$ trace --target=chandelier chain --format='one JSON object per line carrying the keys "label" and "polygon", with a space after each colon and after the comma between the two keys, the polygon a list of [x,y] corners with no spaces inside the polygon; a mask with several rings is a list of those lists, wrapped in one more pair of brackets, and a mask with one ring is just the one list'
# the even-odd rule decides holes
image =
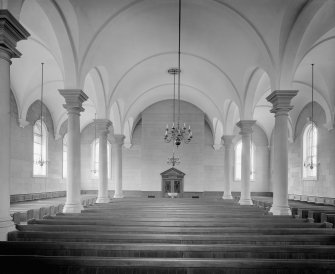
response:
{"label": "chandelier chain", "polygon": [[310,167],[308,168],[313,169],[314,167],[314,161],[313,159],[315,146],[314,148],[314,137],[315,132],[314,127],[315,127],[314,122],[314,64],[311,64],[312,75],[311,90],[311,105],[312,103],[311,110],[311,120],[310,118],[311,124],[311,129],[310,133],[311,135],[310,148],[309,146],[310,161],[308,161],[308,159],[305,160],[304,165],[306,167]]}
{"label": "chandelier chain", "polygon": [[178,78],[178,127],[180,124],[180,82],[181,78],[180,74],[181,70],[180,62],[181,56],[180,58],[181,52],[181,17],[181,0],[179,0],[179,26],[178,49],[178,71],[179,69]]}
{"label": "chandelier chain", "polygon": [[44,75],[43,68],[44,64],[42,61],[41,65],[42,69],[41,77],[41,95],[40,112],[40,120],[41,138],[41,142],[40,147],[41,151],[40,166],[42,166],[44,165],[43,156],[43,151],[42,153],[43,147],[43,127],[42,123],[43,119],[43,91]]}
{"label": "chandelier chain", "polygon": [[[187,144],[191,141],[192,137],[192,132],[190,126],[187,130],[185,122],[183,126],[180,125],[181,107],[180,102],[180,98],[181,66],[181,11],[181,0],[179,0],[179,15],[178,34],[179,32],[178,39],[178,68],[170,68],[168,71],[169,74],[173,74],[174,78],[174,85],[173,108],[173,124],[170,130],[167,124],[164,137],[165,142],[169,143],[173,140],[174,144],[178,148],[182,141]],[[176,84],[175,76],[178,72],[178,90],[177,88],[178,96],[177,94],[178,102],[178,113],[177,122],[175,125],[176,120],[175,113],[176,112],[175,105],[175,92],[176,92],[175,88]]]}
{"label": "chandelier chain", "polygon": [[174,78],[174,84],[173,88],[174,86],[173,90],[174,88],[173,103],[173,126],[175,123],[175,77],[176,79],[175,74],[173,74]]}
{"label": "chandelier chain", "polygon": [[40,106],[40,134],[41,138],[40,147],[40,157],[35,163],[40,166],[43,167],[48,161],[45,159],[43,159],[43,119],[43,97],[44,89],[43,91],[44,85],[44,64],[42,61],[41,66],[41,87]]}
{"label": "chandelier chain", "polygon": [[311,64],[312,68],[312,115],[311,119],[312,123],[312,127],[311,145],[311,159],[310,168],[313,169],[313,157],[314,135],[314,64]]}

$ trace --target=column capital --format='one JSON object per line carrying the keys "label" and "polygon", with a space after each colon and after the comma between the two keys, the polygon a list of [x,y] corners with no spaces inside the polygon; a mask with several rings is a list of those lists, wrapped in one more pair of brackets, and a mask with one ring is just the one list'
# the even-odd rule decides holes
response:
{"label": "column capital", "polygon": [[126,142],[125,144],[124,142],[124,147],[127,149],[131,149],[132,145],[130,142]]}
{"label": "column capital", "polygon": [[252,133],[253,132],[252,128],[253,126],[256,122],[256,120],[240,120],[236,125],[241,129],[240,134],[241,135],[247,135]]}
{"label": "column capital", "polygon": [[232,142],[235,137],[235,135],[224,135],[220,138],[223,140],[224,144],[223,143],[224,147],[230,147],[232,146]]}
{"label": "column capital", "polygon": [[30,124],[29,121],[26,120],[22,118],[19,118],[18,121],[20,127],[23,128],[24,128]]}
{"label": "column capital", "polygon": [[65,99],[66,104],[63,104],[63,107],[69,111],[70,110],[76,110],[79,112],[85,111],[84,110],[83,106],[82,108],[82,103],[88,99],[88,97],[82,90],[78,89],[59,89],[59,92]]}
{"label": "column capital", "polygon": [[222,144],[215,144],[214,143],[213,148],[215,151],[219,151],[222,146]]}
{"label": "column capital", "polygon": [[8,10],[4,9],[0,9],[0,50],[5,51],[9,54],[10,58],[17,58],[21,56],[21,53],[16,49],[16,45],[18,41],[27,39],[30,35],[29,33],[21,24]]}
{"label": "column capital", "polygon": [[94,121],[96,124],[97,131],[101,133],[109,133],[109,128],[113,125],[111,121],[107,119],[94,119]]}
{"label": "column capital", "polygon": [[112,139],[112,145],[117,145],[122,146],[124,142],[125,136],[121,134],[114,134],[111,139]]}
{"label": "column capital", "polygon": [[293,106],[289,104],[291,103],[291,99],[297,95],[298,91],[299,90],[274,90],[270,95],[266,97],[266,100],[273,104],[273,108],[269,111],[272,113],[276,113],[281,112],[288,113],[293,107]]}

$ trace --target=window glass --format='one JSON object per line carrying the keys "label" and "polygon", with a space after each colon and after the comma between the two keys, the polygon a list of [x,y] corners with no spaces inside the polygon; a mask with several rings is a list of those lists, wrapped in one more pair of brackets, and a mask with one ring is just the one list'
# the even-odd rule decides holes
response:
{"label": "window glass", "polygon": [[[235,158],[234,173],[235,181],[239,181],[241,180],[242,166],[242,140],[239,140],[235,146]],[[254,168],[254,153],[255,147],[252,143],[251,148],[250,155],[251,159],[250,164],[251,162],[250,173],[250,180],[254,180],[255,179],[254,176],[255,175]]]}
{"label": "window glass", "polygon": [[236,181],[240,181],[241,179],[241,164],[242,146],[242,141],[239,141],[235,147],[235,179]]}
{"label": "window glass", "polygon": [[[99,140],[98,138],[93,141],[91,146],[92,150],[92,157],[91,168],[92,176],[95,177],[99,177]],[[108,140],[107,143],[107,163],[108,177],[110,180],[111,176],[111,145]]]}
{"label": "window glass", "polygon": [[33,168],[33,175],[36,176],[46,176],[47,172],[47,136],[48,134],[47,129],[43,121],[38,120],[38,121],[35,122],[33,129],[33,157],[34,161]]}
{"label": "window glass", "polygon": [[304,131],[303,138],[303,178],[316,178],[317,174],[317,144],[318,140],[317,131],[315,124],[310,123],[310,124],[306,126]]}
{"label": "window glass", "polygon": [[67,133],[66,133],[63,138],[63,178],[66,178],[67,176],[67,154],[68,148],[67,150],[68,146],[68,137]]}

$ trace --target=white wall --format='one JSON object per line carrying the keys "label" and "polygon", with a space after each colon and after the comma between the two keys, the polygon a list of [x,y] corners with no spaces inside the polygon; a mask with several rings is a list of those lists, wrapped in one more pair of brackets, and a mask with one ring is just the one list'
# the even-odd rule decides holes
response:
{"label": "white wall", "polygon": [[[168,122],[171,127],[173,105],[171,100],[165,100],[152,105],[143,111],[140,119],[134,130],[132,138],[132,145],[130,149],[123,148],[123,189],[129,193],[133,191],[161,191],[161,177],[160,173],[172,167],[166,163],[168,157],[172,157],[172,143],[164,143],[165,126]],[[182,102],[181,107],[182,111],[181,122],[191,126],[194,137],[190,144],[182,144],[176,152],[176,157],[180,158],[181,164],[175,167],[186,174],[184,180],[184,192],[222,192],[224,180],[224,147],[217,151],[213,150],[213,136],[210,128],[205,120],[204,112],[190,103]],[[32,126],[30,125],[23,129],[17,125],[17,117],[13,110],[12,127],[11,131],[12,139],[12,162],[11,194],[66,190],[66,180],[62,178],[62,139],[55,140],[53,132],[51,116],[49,118],[49,127],[52,131],[49,135],[49,165],[47,178],[33,178],[32,173],[32,155],[33,143]],[[256,180],[251,183],[251,191],[257,192],[268,191],[268,160],[269,154],[265,134],[258,126],[253,137],[256,145]],[[91,171],[91,144],[94,138],[94,127],[92,122],[81,131],[81,186],[83,190],[98,190],[98,179],[93,177]],[[38,107],[32,107],[30,114],[31,119],[38,115]],[[232,191],[240,191],[240,182],[233,182]],[[109,183],[109,190],[114,190],[114,182],[110,178]],[[66,133],[65,128],[61,134]],[[241,137],[237,135],[236,140]]]}
{"label": "white wall", "polygon": [[33,193],[57,191],[65,190],[66,186],[65,182],[62,178],[62,140],[55,140],[54,136],[52,119],[48,110],[44,109],[43,113],[48,130],[48,158],[49,162],[47,168],[47,177],[33,177],[33,124],[40,116],[40,103],[36,102],[29,107],[27,118],[30,124],[24,128],[19,127],[18,122],[18,113],[16,103],[13,95],[11,94],[11,161],[11,169],[10,194],[18,194]]}
{"label": "white wall", "polygon": [[306,180],[302,178],[302,170],[303,162],[302,157],[303,139],[303,131],[304,127],[308,122],[307,118],[311,116],[311,102],[301,111],[296,125],[294,142],[289,145],[289,193],[303,195],[325,197],[335,197],[335,170],[334,166],[335,160],[335,130],[328,131],[324,126],[326,120],[324,111],[319,104],[315,103],[314,108],[315,120],[318,130],[318,145],[317,149],[318,153],[318,173],[317,180]]}
{"label": "white wall", "polygon": [[[250,182],[250,192],[270,192],[270,182],[269,177],[270,169],[269,165],[270,157],[270,150],[267,137],[263,129],[256,124],[253,126],[252,141],[255,147],[254,159],[255,175],[255,179]],[[233,168],[232,172],[233,176],[233,182],[231,188],[232,191],[241,191],[241,181],[236,181],[234,176],[235,156],[235,149],[233,155]],[[241,140],[241,135],[239,135],[240,129],[236,127],[233,132],[236,136],[233,141],[234,145],[234,149],[238,141]]]}
{"label": "white wall", "polygon": [[[173,107],[172,100],[167,100],[152,105],[142,112],[142,140],[141,144],[142,148],[141,163],[142,173],[141,190],[161,191],[161,177],[160,173],[170,168],[166,163],[167,158],[172,156],[172,143],[165,143],[163,138],[165,130],[166,124],[171,124]],[[203,164],[204,159],[202,157],[204,145],[204,113],[190,103],[181,102],[181,122],[191,126],[194,136],[190,144],[182,144],[176,153],[182,162],[177,168],[186,174],[184,178],[184,191],[204,191],[203,181],[204,179]]]}

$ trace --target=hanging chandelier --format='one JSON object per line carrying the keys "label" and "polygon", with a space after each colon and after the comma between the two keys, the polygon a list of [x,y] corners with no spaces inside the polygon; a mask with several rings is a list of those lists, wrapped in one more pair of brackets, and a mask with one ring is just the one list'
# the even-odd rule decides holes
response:
{"label": "hanging chandelier", "polygon": [[313,169],[314,168],[313,157],[314,137],[315,139],[314,134],[314,112],[314,64],[311,64],[312,70],[312,90],[311,101],[312,99],[311,105],[312,103],[311,112],[311,137],[310,156],[310,160],[305,160],[304,165],[304,167],[308,167],[311,169]]}
{"label": "hanging chandelier", "polygon": [[35,164],[40,166],[42,167],[49,162],[45,159],[43,159],[43,121],[43,91],[44,77],[43,70],[44,64],[42,61],[41,66],[41,88],[40,107],[40,128],[41,136],[40,149],[41,153],[40,154],[40,158],[37,160],[36,160]]}
{"label": "hanging chandelier", "polygon": [[[181,25],[181,0],[179,0],[179,23],[178,56],[178,68],[172,68],[167,71],[174,76],[174,88],[173,111],[173,123],[170,130],[167,124],[164,137],[165,142],[168,143],[172,141],[176,146],[178,148],[182,141],[187,144],[191,141],[192,137],[192,131],[190,125],[187,130],[185,123],[181,127],[180,120],[180,76],[181,72],[180,65],[180,57],[181,53],[180,49]],[[178,108],[177,123],[175,120],[175,77],[178,73]]]}

